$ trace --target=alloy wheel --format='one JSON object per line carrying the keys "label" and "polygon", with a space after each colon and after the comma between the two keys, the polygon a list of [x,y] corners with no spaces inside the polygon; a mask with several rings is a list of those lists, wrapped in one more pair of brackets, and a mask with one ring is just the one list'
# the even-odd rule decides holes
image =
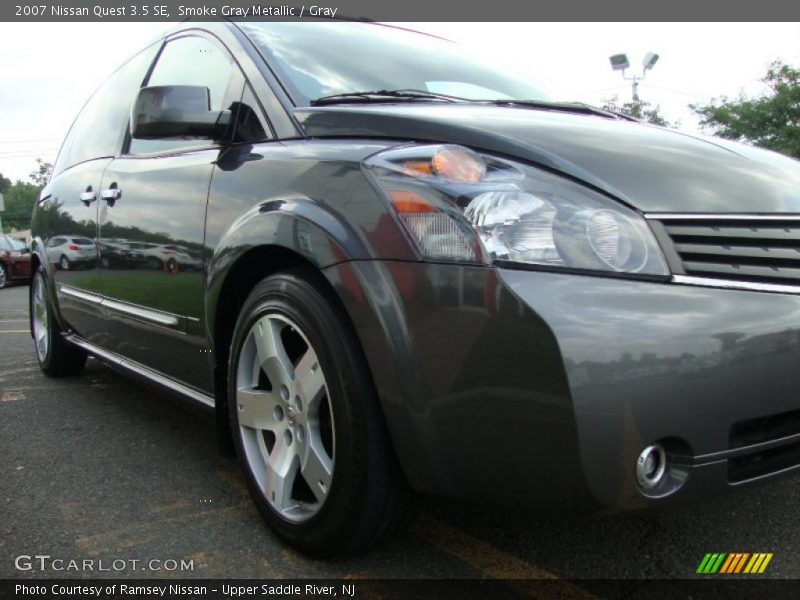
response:
{"label": "alloy wheel", "polygon": [[7,282],[7,276],[5,268],[3,264],[0,264],[0,289],[4,288]]}
{"label": "alloy wheel", "polygon": [[42,363],[46,358],[49,344],[49,321],[45,291],[42,274],[37,273],[33,280],[32,303],[32,313],[34,340],[37,356]]}
{"label": "alloy wheel", "polygon": [[315,350],[299,327],[283,315],[273,313],[262,316],[255,321],[244,339],[237,367],[236,390],[237,415],[244,448],[245,459],[263,494],[272,508],[288,521],[303,522],[317,514],[324,504],[330,490],[334,468],[335,433],[327,384]]}

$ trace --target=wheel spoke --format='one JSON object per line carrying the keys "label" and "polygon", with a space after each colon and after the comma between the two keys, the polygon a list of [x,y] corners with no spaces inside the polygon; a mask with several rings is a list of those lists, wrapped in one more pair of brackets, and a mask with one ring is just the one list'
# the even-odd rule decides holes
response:
{"label": "wheel spoke", "polygon": [[254,331],[258,360],[267,375],[273,388],[276,389],[291,382],[292,378],[291,364],[280,336],[282,324],[275,320],[265,316],[255,324]]}
{"label": "wheel spoke", "polygon": [[309,346],[295,368],[295,384],[299,391],[306,405],[306,412],[313,414],[317,409],[320,399],[325,395],[325,379],[316,354],[312,348]]}
{"label": "wheel spoke", "polygon": [[319,502],[324,500],[330,488],[332,478],[333,462],[327,455],[324,450],[317,434],[312,435],[300,470],[306,482]]}
{"label": "wheel spoke", "polygon": [[287,443],[284,435],[278,434],[275,444],[266,464],[266,476],[264,482],[264,491],[268,500],[280,510],[284,510],[288,508],[294,503],[291,497],[294,480],[299,469],[299,460],[291,445]]}
{"label": "wheel spoke", "polygon": [[[316,352],[298,327],[281,314],[269,313],[255,321],[243,341],[236,368],[236,401],[245,458],[266,500],[284,518],[293,522],[306,520],[320,509],[327,498],[333,479],[334,466],[333,451],[328,452],[320,432],[322,403],[327,401],[326,381]],[[296,489],[295,483],[298,476],[303,477],[302,485]],[[335,437],[331,422],[331,436],[334,444]],[[311,497],[305,487],[311,490]]]}
{"label": "wheel spoke", "polygon": [[275,411],[280,411],[282,417],[282,409],[279,405],[273,392],[251,389],[238,389],[236,395],[239,425],[262,430],[276,431],[280,425]]}
{"label": "wheel spoke", "polygon": [[35,346],[40,361],[44,360],[47,354],[48,346],[48,319],[46,302],[44,296],[44,288],[41,276],[37,274],[34,279],[33,284],[33,317],[32,321]]}

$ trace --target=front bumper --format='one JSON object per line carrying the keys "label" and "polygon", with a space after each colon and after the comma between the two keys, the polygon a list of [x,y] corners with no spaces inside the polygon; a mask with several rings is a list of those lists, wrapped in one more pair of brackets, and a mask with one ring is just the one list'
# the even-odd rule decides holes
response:
{"label": "front bumper", "polygon": [[[352,318],[369,360],[397,453],[412,485],[421,491],[529,506],[540,504],[596,505],[624,509],[710,495],[793,470],[800,460],[800,296],[530,271],[416,263],[367,262],[338,264],[327,272]],[[636,484],[635,462],[644,447],[655,442],[664,444],[674,471],[670,485],[644,495]]]}

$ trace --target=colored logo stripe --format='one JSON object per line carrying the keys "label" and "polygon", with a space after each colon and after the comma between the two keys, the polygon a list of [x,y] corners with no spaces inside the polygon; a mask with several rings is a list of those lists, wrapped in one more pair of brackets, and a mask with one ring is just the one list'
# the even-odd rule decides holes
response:
{"label": "colored logo stripe", "polygon": [[773,554],[762,553],[758,554],[754,554],[752,558],[745,568],[744,573],[762,573],[765,571],[766,567],[772,558]]}
{"label": "colored logo stripe", "polygon": [[719,572],[725,574],[731,574],[740,572],[750,554],[748,553],[731,553],[723,565]]}
{"label": "colored logo stripe", "polygon": [[760,574],[765,572],[767,566],[773,557],[773,553],[706,553],[696,571],[698,574],[737,574],[741,573],[750,574]]}
{"label": "colored logo stripe", "polygon": [[717,572],[727,554],[723,553],[707,553],[697,570],[697,573],[712,574],[717,573]]}

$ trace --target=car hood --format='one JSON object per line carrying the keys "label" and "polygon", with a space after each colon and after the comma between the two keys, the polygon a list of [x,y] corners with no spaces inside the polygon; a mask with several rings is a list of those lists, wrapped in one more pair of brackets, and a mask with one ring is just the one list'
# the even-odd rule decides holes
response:
{"label": "car hood", "polygon": [[645,212],[784,213],[800,212],[800,162],[775,153],[719,139],[690,135],[673,130],[627,120],[547,110],[471,105],[435,104],[387,104],[299,108],[294,113],[308,137],[370,137],[455,143],[524,160],[560,172],[598,188]]}

